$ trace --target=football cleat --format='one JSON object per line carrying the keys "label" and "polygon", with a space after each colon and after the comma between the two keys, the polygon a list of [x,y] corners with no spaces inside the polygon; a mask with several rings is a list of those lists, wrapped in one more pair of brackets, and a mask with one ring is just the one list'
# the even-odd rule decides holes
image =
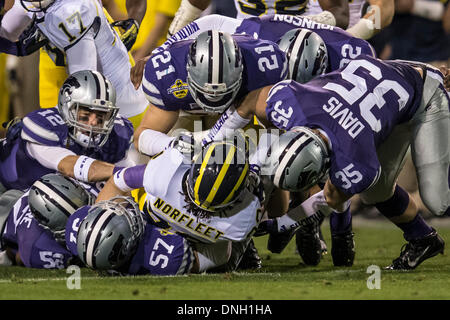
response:
{"label": "football cleat", "polygon": [[315,266],[319,264],[323,255],[327,253],[327,247],[325,242],[320,228],[320,224],[316,223],[313,223],[306,225],[299,228],[296,233],[296,243],[297,251],[306,265]]}
{"label": "football cleat", "polygon": [[412,240],[402,246],[401,252],[399,257],[394,260],[391,265],[384,268],[387,270],[410,270],[414,269],[427,259],[431,258],[439,253],[443,254],[444,252],[445,242],[437,233],[433,228],[433,232],[426,236],[422,238],[416,240]]}
{"label": "football cleat", "polygon": [[352,231],[348,231],[342,234],[335,234],[331,236],[332,240],[332,246],[331,253],[334,266],[352,266],[354,261],[355,253],[355,244],[353,238],[354,234]]}
{"label": "football cleat", "polygon": [[262,267],[262,262],[254,243],[253,238],[249,243],[245,252],[244,253],[242,258],[238,265],[237,270],[259,269]]}
{"label": "football cleat", "polygon": [[268,240],[267,249],[273,253],[281,253],[284,249],[289,243],[296,232],[297,229],[291,229],[291,230],[280,233],[270,233],[269,236]]}

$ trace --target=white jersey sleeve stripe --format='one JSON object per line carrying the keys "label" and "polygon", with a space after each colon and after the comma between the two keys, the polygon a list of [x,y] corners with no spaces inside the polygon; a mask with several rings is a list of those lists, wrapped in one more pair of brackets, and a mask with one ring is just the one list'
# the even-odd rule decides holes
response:
{"label": "white jersey sleeve stripe", "polygon": [[[35,134],[39,136],[48,140],[56,142],[60,140],[59,139],[58,135],[51,131],[44,128],[33,122],[30,118],[26,117],[22,120],[25,127],[26,127]],[[23,135],[23,130],[22,133]]]}

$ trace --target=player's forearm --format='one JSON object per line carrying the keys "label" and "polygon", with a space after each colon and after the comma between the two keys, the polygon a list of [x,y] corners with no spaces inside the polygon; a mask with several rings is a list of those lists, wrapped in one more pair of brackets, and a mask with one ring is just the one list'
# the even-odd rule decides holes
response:
{"label": "player's forearm", "polygon": [[96,200],[96,204],[97,203],[101,201],[108,200],[116,196],[125,196],[129,194],[129,192],[126,192],[121,190],[115,185],[114,181],[114,177],[110,177],[106,184],[105,185],[100,192]]}
{"label": "player's forearm", "polygon": [[27,14],[20,3],[20,1],[16,1],[14,5],[3,17],[0,29],[0,36],[1,36],[11,41],[17,41],[20,35],[26,28],[31,22],[31,18],[27,16]]}
{"label": "player's forearm", "polygon": [[329,179],[328,179],[325,185],[323,194],[324,194],[325,199],[328,206],[338,212],[342,212],[346,210],[348,208],[349,202],[348,200],[350,199],[352,195],[350,195],[346,194],[333,185]]}
{"label": "player's forearm", "polygon": [[128,15],[129,18],[134,19],[135,19],[140,25],[145,15],[147,8],[147,0],[126,0],[126,7]]}
{"label": "player's forearm", "polygon": [[443,21],[443,28],[447,35],[449,35],[450,33],[450,6],[449,4],[446,8],[442,21]]}
{"label": "player's forearm", "polygon": [[137,50],[133,54],[135,60],[139,60],[151,54],[153,50],[157,47],[158,40],[167,32],[167,28],[170,21],[169,17],[162,13],[156,13],[154,25],[151,31],[147,37],[143,45]]}
{"label": "player's forearm", "polygon": [[74,178],[81,181],[85,182],[89,182],[104,181],[113,175],[114,170],[115,166],[109,163],[97,160],[84,156],[71,155],[62,159],[58,164],[58,171],[66,175]]}
{"label": "player's forearm", "polygon": [[232,135],[236,129],[244,128],[250,121],[251,117],[242,116],[234,107],[231,107],[226,110],[218,120],[208,132],[206,136],[203,140],[203,144],[206,144],[212,141],[219,141],[224,139],[228,136]]}

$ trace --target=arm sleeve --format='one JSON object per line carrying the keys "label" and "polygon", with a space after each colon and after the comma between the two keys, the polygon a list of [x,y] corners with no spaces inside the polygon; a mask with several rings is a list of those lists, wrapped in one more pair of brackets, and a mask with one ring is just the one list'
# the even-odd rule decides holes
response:
{"label": "arm sleeve", "polygon": [[114,182],[117,187],[122,191],[130,191],[134,189],[142,188],[143,186],[144,173],[147,165],[145,164],[133,167],[121,169],[114,174]]}
{"label": "arm sleeve", "polygon": [[[94,38],[94,30],[91,29],[90,31],[86,33],[84,37],[78,41],[76,45],[66,50],[69,72],[71,74],[78,71],[85,70],[97,70],[97,59],[96,48]],[[85,53],[89,52],[89,54]]]}
{"label": "arm sleeve", "polygon": [[0,36],[8,39],[12,41],[17,41],[20,35],[26,28],[32,20],[28,15],[24,8],[21,6],[20,1],[15,1],[13,6],[3,17],[0,29]]}
{"label": "arm sleeve", "polygon": [[56,147],[46,146],[28,142],[27,145],[27,150],[31,156],[39,162],[43,166],[53,170],[58,171],[58,165],[61,160],[68,156],[72,155],[76,155],[75,153],[65,148],[60,147]]}

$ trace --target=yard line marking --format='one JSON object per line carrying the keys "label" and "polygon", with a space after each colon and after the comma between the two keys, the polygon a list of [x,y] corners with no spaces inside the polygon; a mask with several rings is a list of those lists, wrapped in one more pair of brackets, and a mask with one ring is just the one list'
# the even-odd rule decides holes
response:
{"label": "yard line marking", "polygon": [[[179,278],[191,276],[199,276],[206,277],[204,276],[213,277],[220,277],[225,275],[225,273],[221,274],[218,273],[214,274],[200,274],[178,275],[161,276],[159,275],[148,275],[136,276],[132,275],[124,276],[101,276],[95,277],[91,276],[85,277],[81,276],[81,280],[101,280],[105,279],[112,280],[110,279],[119,280],[124,279],[122,280],[136,279],[140,280],[145,279],[170,278]],[[35,282],[58,281],[66,281],[69,276],[62,278],[15,278],[14,280],[8,279],[0,279],[0,284],[4,283],[23,282]],[[232,272],[231,275],[234,276],[244,276],[246,277],[251,276],[255,276],[260,277],[264,276],[281,277],[281,273],[268,273],[264,272],[258,273],[249,273],[245,272],[239,273]]]}

